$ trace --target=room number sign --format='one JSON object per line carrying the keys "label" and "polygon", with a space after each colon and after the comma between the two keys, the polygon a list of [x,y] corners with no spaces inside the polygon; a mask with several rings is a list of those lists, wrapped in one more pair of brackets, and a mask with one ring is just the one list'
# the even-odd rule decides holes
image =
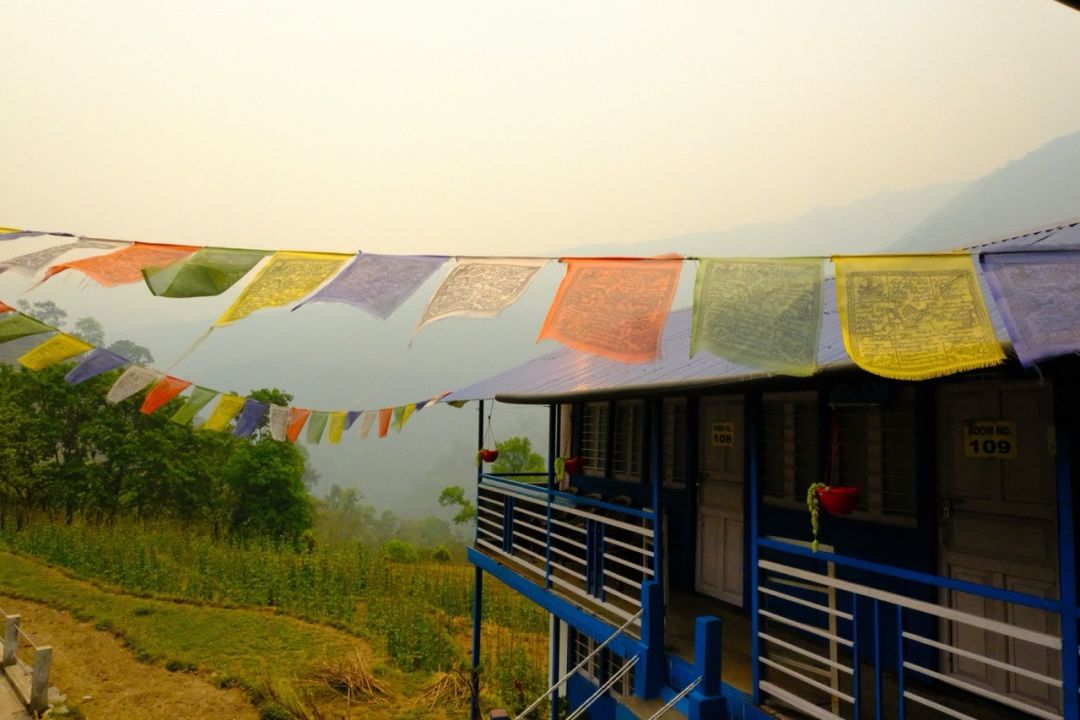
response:
{"label": "room number sign", "polygon": [[1013,459],[1017,458],[1016,421],[994,420],[969,420],[964,422],[964,444],[965,456],[972,458],[985,459]]}
{"label": "room number sign", "polygon": [[711,446],[727,448],[734,447],[735,435],[734,422],[714,422],[711,425],[710,438]]}

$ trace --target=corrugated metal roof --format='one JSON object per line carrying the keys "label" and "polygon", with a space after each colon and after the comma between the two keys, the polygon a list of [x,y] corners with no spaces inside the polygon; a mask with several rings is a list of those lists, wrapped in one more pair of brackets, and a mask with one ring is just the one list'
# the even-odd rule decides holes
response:
{"label": "corrugated metal roof", "polygon": [[[496,398],[505,402],[540,403],[588,396],[593,397],[640,394],[668,389],[691,389],[748,381],[768,377],[768,373],[737,365],[707,352],[689,358],[691,310],[687,308],[671,312],[663,334],[661,360],[646,364],[627,364],[565,348],[558,350],[452,393],[446,401]],[[964,248],[970,252],[1047,251],[1080,246],[1080,219]],[[834,278],[826,278],[824,290],[823,320],[817,358],[822,371],[853,367],[843,345],[836,305]],[[980,275],[983,294],[999,341],[1009,347],[1010,341],[988,287]]]}

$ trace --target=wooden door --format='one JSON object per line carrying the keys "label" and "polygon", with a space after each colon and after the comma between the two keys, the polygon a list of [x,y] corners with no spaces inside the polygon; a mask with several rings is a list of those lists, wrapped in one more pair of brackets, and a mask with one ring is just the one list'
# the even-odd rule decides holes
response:
{"label": "wooden door", "polygon": [[[942,387],[938,393],[939,445],[939,512],[941,536],[940,572],[947,577],[1050,598],[1058,597],[1058,558],[1053,443],[1052,394],[1048,385],[1036,382]],[[1059,661],[1055,652],[958,623],[943,623],[943,638],[953,646],[1053,677],[1059,677]],[[1048,707],[1059,706],[1060,692],[1040,682],[952,653],[942,653],[942,671],[1000,693]],[[1053,635],[1059,632],[1056,615],[961,593],[946,592],[941,600],[955,609]]]}
{"label": "wooden door", "polygon": [[698,500],[698,522],[696,590],[739,607],[743,604],[744,472],[744,400],[742,396],[722,396],[702,399],[700,410]]}

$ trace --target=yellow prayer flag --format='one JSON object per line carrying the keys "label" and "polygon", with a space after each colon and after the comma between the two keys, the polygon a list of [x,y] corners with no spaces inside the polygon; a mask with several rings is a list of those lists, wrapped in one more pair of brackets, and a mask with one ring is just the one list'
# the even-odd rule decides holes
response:
{"label": "yellow prayer flag", "polygon": [[19,362],[24,366],[32,370],[40,370],[51,366],[93,349],[93,346],[77,338],[65,333],[59,333],[20,357]]}
{"label": "yellow prayer flag", "polygon": [[403,411],[399,430],[405,426],[409,419],[416,409],[416,403],[410,403],[404,407]]}
{"label": "yellow prayer flag", "polygon": [[844,343],[852,360],[864,370],[885,377],[908,380],[920,380],[995,365],[1005,358],[996,337],[981,293],[971,255],[954,255],[862,257],[835,257],[837,300]]}
{"label": "yellow prayer flag", "polygon": [[218,403],[209,418],[201,428],[208,430],[221,431],[225,430],[232,418],[236,416],[244,406],[245,398],[231,394],[222,394]]}
{"label": "yellow prayer flag", "polygon": [[328,439],[330,443],[335,444],[339,443],[343,434],[346,417],[345,411],[334,411],[329,414],[328,429]]}
{"label": "yellow prayer flag", "polygon": [[275,253],[233,304],[217,321],[217,325],[226,325],[243,318],[262,308],[282,306],[300,300],[315,290],[338,270],[346,260],[355,255],[280,251]]}

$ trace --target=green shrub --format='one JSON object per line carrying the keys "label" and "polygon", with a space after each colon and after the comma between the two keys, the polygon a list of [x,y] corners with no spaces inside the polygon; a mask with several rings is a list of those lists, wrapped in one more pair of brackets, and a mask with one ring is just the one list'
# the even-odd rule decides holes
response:
{"label": "green shrub", "polygon": [[415,564],[419,562],[419,556],[417,548],[413,544],[396,539],[387,541],[383,546],[383,550],[388,559],[394,562]]}
{"label": "green shrub", "polygon": [[449,563],[452,559],[450,552],[444,545],[438,544],[432,550],[432,560],[441,563]]}

